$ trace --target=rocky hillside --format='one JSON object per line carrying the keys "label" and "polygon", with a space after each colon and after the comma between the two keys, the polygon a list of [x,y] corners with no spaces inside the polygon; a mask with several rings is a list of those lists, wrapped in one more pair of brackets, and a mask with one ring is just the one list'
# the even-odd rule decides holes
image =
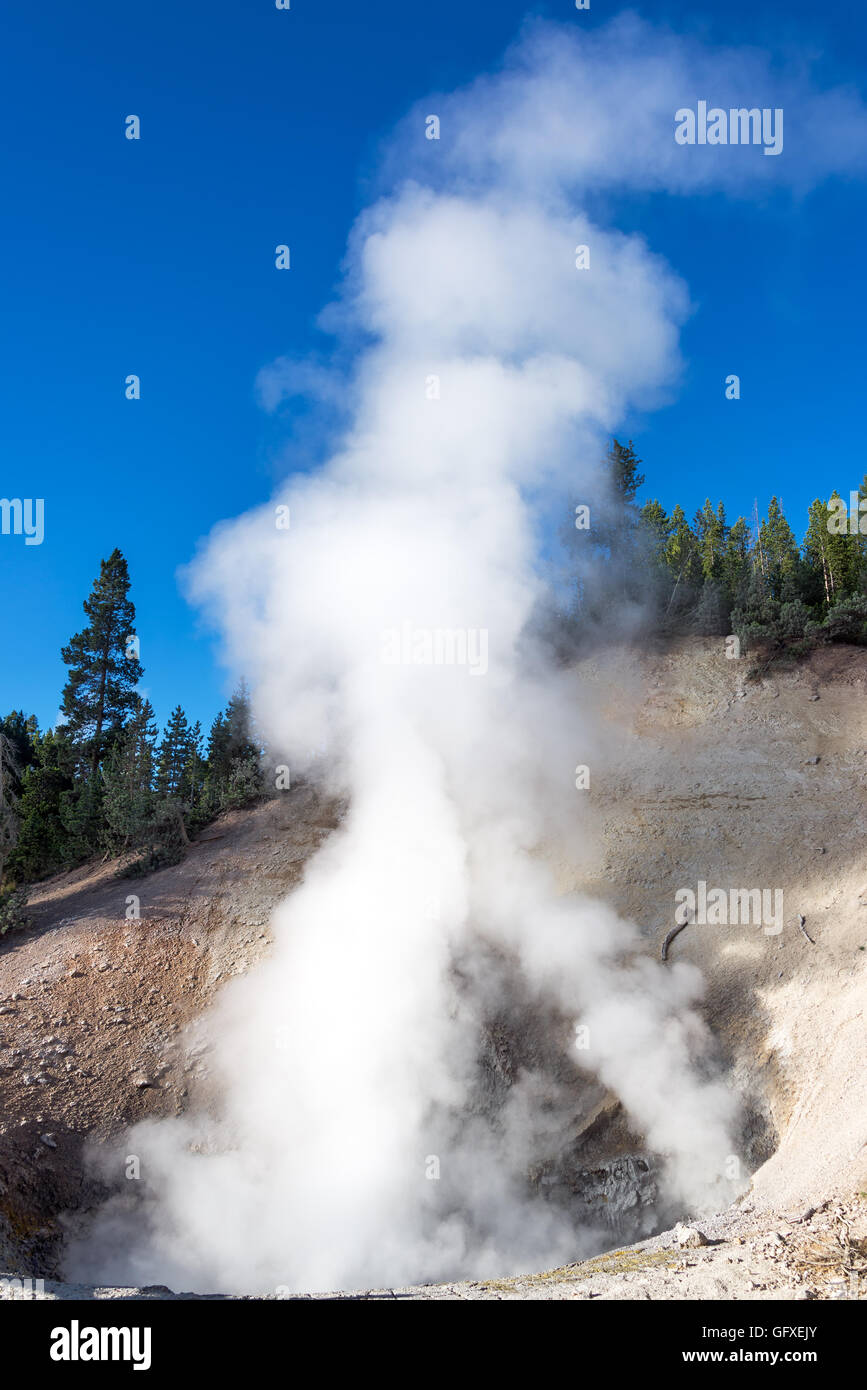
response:
{"label": "rocky hillside", "polygon": [[[626,1125],[616,1098],[599,1088],[577,1107],[571,1171],[538,1176],[568,1187],[596,1218],[605,1212],[616,1251],[547,1275],[478,1283],[377,1293],[418,1298],[855,1297],[867,1295],[867,1089],[863,1023],[867,961],[867,870],[864,859],[867,776],[867,652],[842,647],[816,652],[803,666],[751,675],[748,662],[726,660],[722,642],[700,641],[654,652],[617,651],[586,662],[574,670],[575,699],[599,709],[588,796],[593,837],[582,831],[580,854],[550,846],[564,889],[581,888],[607,900],[641,926],[648,953],[658,957],[674,921],[675,894],[684,887],[781,889],[782,931],[689,923],[670,944],[670,956],[694,961],[706,979],[705,1011],[731,1084],[743,1100],[743,1150],[753,1171],[751,1190],[736,1207],[701,1225],[698,1236],[658,1229],[652,1157]],[[270,910],[297,883],[305,861],[336,824],[340,810],[304,785],[253,810],[229,814],[203,834],[184,863],[141,880],[119,879],[112,864],[96,865],[45,883],[32,895],[30,928],[0,943],[0,1269],[46,1277],[46,1296],[75,1296],[60,1275],[65,1213],[91,1204],[101,1191],[81,1160],[86,1141],[114,1135],[142,1116],[209,1104],[206,1009],[228,977],[253,968],[268,947]],[[491,1039],[491,1067],[502,1077],[520,1060],[521,1040],[506,1033]]]}
{"label": "rocky hillside", "polygon": [[85,1142],[114,1136],[147,1115],[177,1114],[192,1101],[207,1103],[207,1043],[195,1026],[226,979],[251,968],[267,949],[270,913],[299,880],[305,862],[336,824],[337,809],[324,803],[311,787],[301,786],[252,810],[226,814],[195,842],[184,862],[141,879],[119,878],[116,863],[92,865],[45,882],[30,896],[30,927],[0,941],[0,1266],[42,1275],[56,1270],[63,1237],[61,1213],[91,1203],[100,1191],[82,1164]]}

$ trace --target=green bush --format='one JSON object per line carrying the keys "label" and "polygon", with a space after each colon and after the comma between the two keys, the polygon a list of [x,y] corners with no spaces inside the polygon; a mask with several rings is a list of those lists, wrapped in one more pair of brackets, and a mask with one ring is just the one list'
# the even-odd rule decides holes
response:
{"label": "green bush", "polygon": [[11,931],[24,927],[27,923],[26,908],[28,892],[26,888],[10,888],[0,893],[0,936],[4,936]]}
{"label": "green bush", "polygon": [[827,635],[827,640],[835,642],[848,642],[856,644],[867,644],[867,597],[860,595],[852,595],[832,605],[829,609],[822,627],[823,632]]}

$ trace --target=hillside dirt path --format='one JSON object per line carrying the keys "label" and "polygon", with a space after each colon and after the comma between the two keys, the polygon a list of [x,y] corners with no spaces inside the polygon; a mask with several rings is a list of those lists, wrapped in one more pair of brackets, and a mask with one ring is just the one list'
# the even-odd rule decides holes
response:
{"label": "hillside dirt path", "polygon": [[[29,928],[0,941],[0,1268],[30,1249],[34,1269],[52,1268],[62,1234],[58,1214],[86,1202],[95,1190],[82,1162],[87,1141],[111,1138],[145,1117],[181,1114],[194,1090],[207,1090],[207,1042],[197,1038],[196,1024],[228,979],[253,967],[268,949],[270,913],[298,882],[305,862],[336,825],[336,812],[309,787],[300,786],[251,810],[225,814],[193,843],[185,861],[144,878],[117,878],[115,864],[90,865],[40,884],[29,899]],[[126,919],[131,894],[139,896],[139,919]]]}

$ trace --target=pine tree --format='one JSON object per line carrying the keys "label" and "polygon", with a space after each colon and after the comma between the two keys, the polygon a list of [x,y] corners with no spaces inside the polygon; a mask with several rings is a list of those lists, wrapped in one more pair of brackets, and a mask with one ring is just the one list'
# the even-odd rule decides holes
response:
{"label": "pine tree", "polygon": [[669,539],[665,549],[665,559],[670,572],[690,585],[694,585],[701,576],[701,561],[696,538],[687,521],[682,507],[678,503],[671,514]]}
{"label": "pine tree", "polygon": [[856,555],[856,577],[857,591],[867,596],[867,474],[858,489],[858,498],[859,508],[857,522],[857,533],[853,538]]}
{"label": "pine tree", "polygon": [[63,820],[63,804],[73,785],[75,754],[70,740],[64,728],[34,736],[35,763],[24,774],[19,805],[20,826],[16,845],[7,862],[8,872],[19,882],[28,882],[45,876],[70,863],[69,835]]}
{"label": "pine tree", "polygon": [[34,716],[26,717],[22,711],[14,710],[0,721],[0,887],[2,887],[6,863],[16,844],[20,828],[20,800],[23,788],[23,779],[27,769],[35,763],[35,741],[38,734],[38,725]]}
{"label": "pine tree", "polygon": [[690,617],[690,626],[695,632],[707,636],[719,636],[727,633],[729,612],[726,596],[722,586],[715,578],[707,577],[704,582],[697,604]]}
{"label": "pine tree", "polygon": [[220,711],[212,722],[207,745],[206,764],[202,801],[204,810],[209,818],[218,814],[223,804],[223,795],[228,782],[230,763],[228,751],[228,736],[224,714]]}
{"label": "pine tree", "polygon": [[83,606],[89,624],[63,648],[62,659],[70,670],[61,700],[69,734],[83,763],[89,767],[90,779],[95,783],[101,761],[135,708],[136,686],[144,672],[130,641],[134,636],[135,610],[128,596],[130,583],[126,560],[116,548],[107,560],[101,562],[100,574]]}
{"label": "pine tree", "polygon": [[[188,843],[187,826],[198,825],[220,810],[225,800],[218,787],[219,777],[213,778],[214,795],[208,800],[204,795],[207,765],[202,756],[202,739],[200,722],[190,725],[180,704],[172,713],[159,749],[157,764],[156,787],[157,799],[155,813],[167,836],[184,844]],[[221,763],[219,734],[212,731],[212,744],[216,767]],[[228,763],[222,773],[224,783],[228,780]],[[219,731],[225,721],[221,719],[214,724]]]}
{"label": "pine tree", "polygon": [[203,800],[209,814],[213,815],[226,808],[247,805],[263,792],[260,744],[254,739],[250,702],[246,686],[242,683],[232,696],[225,711],[215,718],[210,731]]}
{"label": "pine tree", "polygon": [[[10,740],[14,747],[16,761],[22,776],[24,771],[35,762],[35,740],[38,735],[38,723],[35,716],[25,716],[24,711],[13,710],[0,721],[0,729]],[[20,793],[20,779],[18,789]]]}
{"label": "pine tree", "polygon": [[161,797],[178,797],[183,799],[185,775],[189,761],[191,732],[186,715],[179,704],[172,712],[159,748],[157,762],[156,789]]}
{"label": "pine tree", "polygon": [[636,454],[631,439],[625,447],[615,438],[607,455],[607,459],[613,495],[613,507],[606,508],[602,525],[598,530],[598,540],[608,553],[609,578],[605,584],[606,598],[613,592],[625,606],[643,600],[638,568],[642,555],[643,536],[639,510],[635,502],[635,495],[645,481],[644,476],[638,471],[641,461]]}
{"label": "pine tree", "polygon": [[17,746],[1,727],[0,729],[0,889],[3,885],[6,862],[18,839],[19,827],[19,791],[21,770]]}
{"label": "pine tree", "polygon": [[140,846],[146,841],[154,809],[154,772],[156,728],[153,709],[149,701],[139,699],[135,712],[108,756],[105,768],[103,808],[105,844],[111,853],[120,853]]}
{"label": "pine tree", "polygon": [[[830,571],[834,602],[859,592],[861,588],[862,564],[861,537],[850,532],[851,519],[843,501],[835,489],[830,498],[827,521],[828,538],[827,543],[828,567]],[[845,513],[845,520],[840,520],[841,513]]]}
{"label": "pine tree", "polygon": [[668,625],[678,625],[679,617],[687,613],[695,603],[702,580],[701,558],[696,538],[687,521],[682,507],[678,503],[671,514],[669,537],[664,549],[664,560],[669,573],[670,591],[665,612],[665,620]]}
{"label": "pine tree", "polygon": [[779,602],[770,595],[758,555],[753,570],[741,599],[732,612],[731,623],[733,631],[739,635],[745,648],[775,640],[780,607]]}
{"label": "pine tree", "polygon": [[723,566],[723,581],[730,609],[740,603],[745,597],[751,574],[751,560],[749,546],[749,532],[746,520],[740,516],[728,531]]}
{"label": "pine tree", "polygon": [[657,499],[646,502],[639,512],[641,528],[645,538],[645,551],[655,562],[663,564],[667,545],[671,535],[671,522],[665,510]]}
{"label": "pine tree", "polygon": [[606,457],[607,457],[613,489],[616,497],[629,506],[634,503],[636,494],[645,482],[645,476],[638,471],[642,461],[636,454],[631,438],[624,447],[615,437]]}
{"label": "pine tree", "polygon": [[836,580],[831,563],[828,522],[831,509],[817,498],[809,507],[809,522],[802,546],[805,564],[805,595],[808,602],[822,605],[825,610],[835,599]]}
{"label": "pine tree", "polygon": [[767,520],[762,522],[759,533],[759,541],[765,566],[764,575],[771,598],[782,600],[795,597],[792,586],[796,584],[799,565],[799,551],[794,535],[783,513],[779,498],[773,497],[769,504]]}
{"label": "pine tree", "polygon": [[577,561],[575,576],[575,610],[569,619],[575,635],[586,634],[610,618],[612,604],[625,608],[638,603],[647,596],[639,591],[641,558],[645,552],[645,540],[634,496],[645,480],[639,471],[640,462],[631,441],[626,446],[614,438],[602,463],[599,485],[578,500],[590,506],[592,520],[588,530],[565,524],[561,534],[566,549],[574,554]]}
{"label": "pine tree", "polygon": [[72,788],[60,796],[60,815],[65,834],[66,867],[70,867],[84,862],[102,850],[104,818],[104,767],[100,766],[97,777],[82,775],[77,756],[75,762],[75,775]]}
{"label": "pine tree", "polygon": [[226,710],[226,724],[231,765],[229,790],[230,804],[245,805],[262,792],[261,745],[254,737],[253,719],[248,689],[243,681],[231,697]]}
{"label": "pine tree", "polygon": [[189,808],[189,818],[196,823],[201,820],[202,799],[207,765],[202,754],[202,734],[200,721],[196,721],[189,729],[181,790],[182,798]]}
{"label": "pine tree", "polygon": [[723,575],[728,532],[723,504],[719,503],[716,513],[712,508],[710,500],[706,499],[704,507],[696,513],[693,524],[693,532],[700,561],[703,580],[719,581]]}

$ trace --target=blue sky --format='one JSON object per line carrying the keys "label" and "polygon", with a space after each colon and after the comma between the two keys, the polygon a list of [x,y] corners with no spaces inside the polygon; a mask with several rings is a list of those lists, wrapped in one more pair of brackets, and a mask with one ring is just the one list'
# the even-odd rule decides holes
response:
{"label": "blue sky", "polygon": [[[82,624],[81,606],[103,557],[118,545],[129,560],[148,690],[161,723],[177,701],[207,725],[227,694],[211,636],[183,598],[176,573],[213,525],[267,499],[282,475],[291,420],[262,412],[253,389],[257,372],[276,357],[328,352],[329,342],[314,321],[335,288],[351,222],[371,196],[381,142],[413,103],[428,91],[452,89],[495,65],[529,13],[591,28],[621,8],[596,1],[580,15],[571,3],[368,0],[294,0],[288,14],[263,1],[125,6],[94,0],[80,8],[52,1],[6,10],[2,61],[3,331],[0,341],[1,496],[46,499],[46,542],[25,548],[20,537],[1,537],[0,710],[22,707],[53,723],[64,675],[59,648]],[[626,423],[645,459],[646,493],[693,511],[708,493],[735,514],[780,493],[799,536],[811,498],[858,485],[867,468],[860,442],[865,298],[862,239],[867,199],[864,184],[839,179],[822,184],[801,201],[777,193],[763,202],[659,195],[611,201],[609,219],[624,230],[639,230],[686,280],[696,309],[683,334],[686,374],[676,398],[658,414]],[[864,84],[867,25],[857,10],[843,4],[746,0],[735,5],[656,3],[638,11],[715,43],[746,43],[813,56],[820,84]],[[292,245],[292,272],[276,273],[272,249],[283,240]],[[722,383],[730,371],[742,377],[742,400],[725,402]],[[142,141],[126,141],[122,121],[132,111],[142,118]],[[142,400],[125,401],[123,379],[133,371],[142,379]]]}

